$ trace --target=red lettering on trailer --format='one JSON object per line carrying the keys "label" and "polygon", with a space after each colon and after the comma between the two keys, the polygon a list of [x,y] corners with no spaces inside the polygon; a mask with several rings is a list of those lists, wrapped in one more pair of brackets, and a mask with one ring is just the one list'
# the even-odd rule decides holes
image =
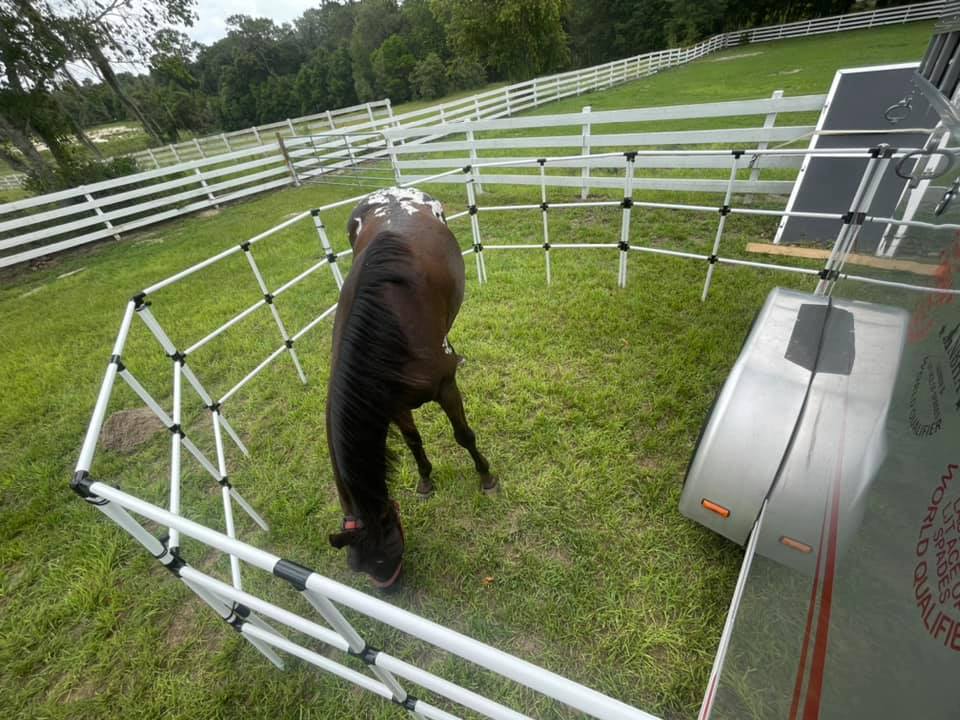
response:
{"label": "red lettering on trailer", "polygon": [[[908,342],[915,343],[924,340],[929,334],[935,325],[935,321],[931,314],[937,306],[951,303],[955,297],[951,294],[927,294],[921,299],[911,315],[908,327]],[[935,272],[935,286],[941,289],[953,289],[954,274],[960,273],[960,239],[956,239],[950,247],[940,253],[940,262]]]}
{"label": "red lettering on trailer", "polygon": [[950,649],[960,652],[960,615],[952,614],[960,609],[960,488],[954,480],[954,472],[959,466],[951,462],[932,490],[926,512],[922,520],[915,550],[918,559],[913,572],[914,592],[923,627],[932,638]]}

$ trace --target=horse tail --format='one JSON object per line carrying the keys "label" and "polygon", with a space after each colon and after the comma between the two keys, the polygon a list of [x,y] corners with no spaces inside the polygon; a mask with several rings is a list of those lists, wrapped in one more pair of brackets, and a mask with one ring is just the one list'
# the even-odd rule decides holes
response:
{"label": "horse tail", "polygon": [[379,516],[388,505],[387,480],[394,462],[393,454],[386,447],[388,426],[399,408],[399,401],[405,385],[404,368],[413,357],[409,342],[399,319],[384,296],[388,287],[412,288],[417,281],[409,248],[400,236],[390,231],[381,231],[357,259],[359,263],[354,295],[341,329],[338,354],[330,380],[328,401],[331,442],[342,488],[351,496],[354,514],[371,530],[379,527]]}

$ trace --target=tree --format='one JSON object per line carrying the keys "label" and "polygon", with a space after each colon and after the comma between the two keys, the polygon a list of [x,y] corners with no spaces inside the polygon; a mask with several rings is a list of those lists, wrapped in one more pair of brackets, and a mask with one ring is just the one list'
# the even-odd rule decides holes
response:
{"label": "tree", "polygon": [[564,0],[489,0],[479,3],[468,0],[432,0],[432,8],[442,20],[450,43],[458,56],[477,58],[499,78],[519,80],[560,69],[569,61],[566,33],[563,28],[562,17],[566,4]]}
{"label": "tree", "polygon": [[374,51],[381,46],[386,39],[397,32],[400,27],[400,10],[395,0],[364,0],[356,6],[355,22],[351,36],[350,47],[355,93],[360,101],[376,99],[375,79],[372,58]]}
{"label": "tree", "polygon": [[330,73],[330,56],[324,49],[318,48],[311,57],[309,61],[302,66],[296,77],[294,88],[295,95],[299,101],[301,114],[313,114],[330,107],[328,78]]}
{"label": "tree", "polygon": [[336,108],[351,106],[358,102],[354,86],[351,55],[347,47],[342,47],[331,54],[328,66],[327,80],[329,107]]}
{"label": "tree", "polygon": [[411,99],[410,76],[416,64],[416,60],[410,52],[402,38],[398,35],[391,35],[383,43],[371,56],[371,63],[374,75],[375,91],[377,95],[389,97],[393,102],[401,102]]}
{"label": "tree", "polygon": [[430,53],[427,57],[417,63],[410,77],[410,82],[417,98],[432,99],[440,97],[446,93],[447,81],[447,67],[436,53]]}

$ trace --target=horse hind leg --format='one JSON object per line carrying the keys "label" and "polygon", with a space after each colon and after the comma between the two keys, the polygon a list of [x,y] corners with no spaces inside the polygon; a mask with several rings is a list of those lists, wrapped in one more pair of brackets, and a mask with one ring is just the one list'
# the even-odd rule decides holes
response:
{"label": "horse hind leg", "polygon": [[407,445],[416,460],[420,479],[417,489],[418,495],[422,498],[427,498],[432,494],[434,489],[431,477],[432,465],[426,455],[423,445],[422,438],[416,426],[411,410],[407,409],[402,411],[394,418],[394,422],[400,430]]}
{"label": "horse hind leg", "polygon": [[475,464],[476,470],[480,476],[482,490],[487,493],[495,492],[498,488],[498,479],[490,473],[489,463],[477,448],[475,432],[468,425],[463,406],[462,397],[454,376],[452,376],[441,385],[438,401],[451,423],[456,441],[469,452]]}

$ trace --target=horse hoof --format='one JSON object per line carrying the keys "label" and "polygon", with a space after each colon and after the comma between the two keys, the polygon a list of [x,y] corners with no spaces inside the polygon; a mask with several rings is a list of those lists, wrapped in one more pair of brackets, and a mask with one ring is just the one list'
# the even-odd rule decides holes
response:
{"label": "horse hoof", "polygon": [[498,494],[500,489],[499,480],[496,478],[491,478],[490,480],[481,484],[481,489],[484,494],[490,496]]}
{"label": "horse hoof", "polygon": [[428,500],[434,493],[434,486],[432,482],[426,482],[421,481],[418,485],[416,491],[417,497],[422,500]]}
{"label": "horse hoof", "polygon": [[418,489],[416,494],[417,498],[421,501],[426,501],[432,498],[434,491],[433,489],[423,492]]}

